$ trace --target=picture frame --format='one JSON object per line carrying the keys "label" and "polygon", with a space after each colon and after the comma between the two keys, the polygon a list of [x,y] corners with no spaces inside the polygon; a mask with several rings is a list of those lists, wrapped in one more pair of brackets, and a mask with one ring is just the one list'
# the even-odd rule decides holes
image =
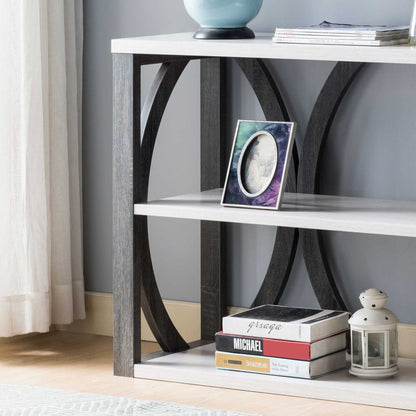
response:
{"label": "picture frame", "polygon": [[279,210],[281,206],[294,140],[296,128],[296,123],[290,122],[238,120],[221,201],[222,206],[240,207],[275,210]]}

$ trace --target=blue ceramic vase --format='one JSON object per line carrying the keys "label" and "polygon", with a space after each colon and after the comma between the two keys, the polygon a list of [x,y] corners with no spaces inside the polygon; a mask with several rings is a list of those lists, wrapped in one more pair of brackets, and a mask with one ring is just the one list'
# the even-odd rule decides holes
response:
{"label": "blue ceramic vase", "polygon": [[257,16],[262,6],[263,0],[184,0],[185,7],[188,13],[194,20],[200,24],[201,28],[195,33],[194,38],[201,39],[234,39],[255,38],[254,31],[246,27],[247,23]]}

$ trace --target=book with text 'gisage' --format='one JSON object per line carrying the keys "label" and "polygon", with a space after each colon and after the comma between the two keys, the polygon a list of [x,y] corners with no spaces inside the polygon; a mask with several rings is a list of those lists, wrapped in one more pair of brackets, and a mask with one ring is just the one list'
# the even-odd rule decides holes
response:
{"label": "book with text 'gisage'", "polygon": [[349,313],[342,311],[325,310],[300,308],[276,305],[263,305],[243,312],[228,316],[223,318],[223,333],[247,336],[306,342],[312,342],[349,329],[348,324]]}

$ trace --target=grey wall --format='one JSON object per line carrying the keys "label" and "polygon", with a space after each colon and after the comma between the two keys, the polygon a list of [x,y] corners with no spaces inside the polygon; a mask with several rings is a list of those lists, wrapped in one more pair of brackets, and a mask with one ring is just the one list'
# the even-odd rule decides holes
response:
{"label": "grey wall", "polygon": [[[344,101],[332,128],[324,158],[321,185],[322,193],[392,199],[416,199],[415,163],[416,151],[415,67],[403,65],[371,65],[365,69]],[[85,270],[87,290],[107,292],[112,291],[111,240],[111,65],[110,38],[188,31],[195,30],[196,24],[187,16],[180,0],[84,0],[85,38],[84,63],[84,134],[83,141]],[[402,322],[416,323],[416,307],[413,300],[416,289],[416,239],[327,232],[324,236],[330,262],[341,291],[352,310],[358,308],[357,296],[361,290],[374,286],[384,289],[390,296],[388,307],[396,313]],[[150,198],[199,191],[199,118],[198,63],[192,63],[180,81],[166,112],[156,146],[151,175]],[[307,2],[303,0],[265,0],[259,16],[249,26],[258,31],[272,31],[276,25],[286,26],[314,24],[324,19],[340,22],[371,24],[408,24],[413,0],[373,0],[361,1],[321,0]],[[162,295],[166,299],[199,301],[199,222],[162,219],[151,219],[150,223],[152,255]],[[231,275],[228,304],[248,307],[265,274],[274,240],[274,230],[267,227],[230,225],[228,270]],[[301,144],[309,115],[323,82],[333,67],[334,63],[277,61],[272,63],[273,75],[280,81],[293,119],[298,122],[297,143]],[[256,100],[242,75],[233,67],[230,71],[233,79],[229,88],[233,99],[231,104],[230,139],[237,119],[264,119]],[[300,306],[318,306],[299,251],[282,303]],[[148,89],[157,67],[148,67],[143,72],[144,90]]]}

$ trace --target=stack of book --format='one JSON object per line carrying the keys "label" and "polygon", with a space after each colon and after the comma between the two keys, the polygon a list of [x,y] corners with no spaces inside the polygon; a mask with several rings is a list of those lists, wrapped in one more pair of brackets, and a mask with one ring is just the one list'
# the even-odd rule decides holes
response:
{"label": "stack of book", "polygon": [[316,378],[346,367],[346,356],[348,321],[349,316],[348,312],[297,308],[274,305],[263,305],[244,312],[228,316],[223,318],[223,331],[216,334],[216,368],[302,378]]}
{"label": "stack of book", "polygon": [[280,43],[315,44],[353,45],[370,46],[385,46],[399,44],[408,42],[409,32],[409,26],[365,26],[346,24],[338,24],[325,21],[317,25],[305,27],[287,28],[281,28],[277,27],[273,38],[273,42]]}

